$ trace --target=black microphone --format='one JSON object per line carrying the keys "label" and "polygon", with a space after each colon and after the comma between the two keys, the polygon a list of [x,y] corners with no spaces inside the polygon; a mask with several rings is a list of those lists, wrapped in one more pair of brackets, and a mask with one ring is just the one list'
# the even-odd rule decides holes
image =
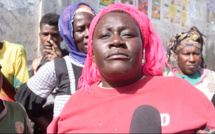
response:
{"label": "black microphone", "polygon": [[134,112],[132,118],[131,122],[130,129],[129,133],[161,133],[161,119],[159,111],[154,107],[152,106],[146,105],[142,105],[138,107],[137,107]]}
{"label": "black microphone", "polygon": [[215,94],[214,94],[211,100],[212,104],[213,102],[214,108],[215,106]]}

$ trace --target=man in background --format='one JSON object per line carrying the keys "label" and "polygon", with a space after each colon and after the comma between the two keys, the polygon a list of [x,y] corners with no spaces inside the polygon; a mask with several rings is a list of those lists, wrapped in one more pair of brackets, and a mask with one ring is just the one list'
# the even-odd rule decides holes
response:
{"label": "man in background", "polygon": [[64,56],[69,54],[69,53],[66,49],[62,49],[60,45],[63,40],[59,32],[58,27],[58,21],[60,16],[58,14],[54,13],[48,13],[43,16],[40,22],[40,31],[39,35],[40,39],[43,49],[43,55],[35,59],[32,64],[33,74],[45,63],[54,59],[58,59],[63,57]]}

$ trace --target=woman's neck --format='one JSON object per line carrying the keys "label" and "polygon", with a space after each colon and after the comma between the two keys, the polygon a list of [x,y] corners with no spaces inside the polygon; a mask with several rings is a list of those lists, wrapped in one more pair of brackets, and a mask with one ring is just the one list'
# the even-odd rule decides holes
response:
{"label": "woman's neck", "polygon": [[[103,81],[102,78],[100,84],[99,82],[99,87],[106,88],[104,89],[109,89],[121,87],[129,85],[140,80],[146,76],[142,75],[143,76],[139,77],[136,79],[135,80],[126,82],[124,81],[118,82],[120,81],[114,82],[110,82],[108,83],[107,81]],[[109,84],[110,83],[112,84]]]}
{"label": "woman's neck", "polygon": [[178,67],[174,72],[175,74],[184,75],[185,75]]}

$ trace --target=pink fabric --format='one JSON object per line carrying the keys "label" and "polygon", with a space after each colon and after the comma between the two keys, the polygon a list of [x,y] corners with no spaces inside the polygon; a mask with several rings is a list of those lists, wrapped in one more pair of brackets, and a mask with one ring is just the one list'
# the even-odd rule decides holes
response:
{"label": "pink fabric", "polygon": [[89,30],[88,47],[88,52],[87,57],[85,62],[85,66],[82,72],[82,75],[79,80],[79,84],[78,86],[82,89],[89,89],[89,86],[98,81],[100,81],[100,77],[98,69],[94,66],[92,65],[93,59],[93,50],[92,45],[93,41],[92,39],[95,28],[98,22],[101,17],[109,12],[119,10],[123,11],[127,13],[136,20],[140,28],[142,33],[143,49],[145,49],[145,61],[146,61],[143,66],[143,74],[146,75],[151,75],[153,76],[158,75],[162,75],[162,71],[161,70],[164,66],[167,61],[165,53],[162,42],[160,38],[157,34],[153,28],[151,23],[148,17],[143,13],[139,11],[136,7],[132,5],[124,4],[117,3],[106,7],[92,20]]}
{"label": "pink fabric", "polygon": [[204,78],[208,76],[207,75],[211,72],[209,71],[211,70],[203,68],[199,68],[198,70],[200,73],[201,77],[198,83],[194,84],[196,85],[203,82]]}

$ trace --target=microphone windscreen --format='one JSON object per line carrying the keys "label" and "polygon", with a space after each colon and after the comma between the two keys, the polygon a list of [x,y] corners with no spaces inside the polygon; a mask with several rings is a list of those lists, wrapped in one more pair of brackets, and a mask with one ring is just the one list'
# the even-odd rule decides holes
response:
{"label": "microphone windscreen", "polygon": [[131,122],[130,129],[129,133],[161,133],[161,119],[159,111],[154,107],[152,106],[146,105],[142,105],[138,107],[137,107],[134,112],[132,118]]}
{"label": "microphone windscreen", "polygon": [[212,104],[213,102],[214,108],[215,106],[215,94],[214,94],[211,100]]}

